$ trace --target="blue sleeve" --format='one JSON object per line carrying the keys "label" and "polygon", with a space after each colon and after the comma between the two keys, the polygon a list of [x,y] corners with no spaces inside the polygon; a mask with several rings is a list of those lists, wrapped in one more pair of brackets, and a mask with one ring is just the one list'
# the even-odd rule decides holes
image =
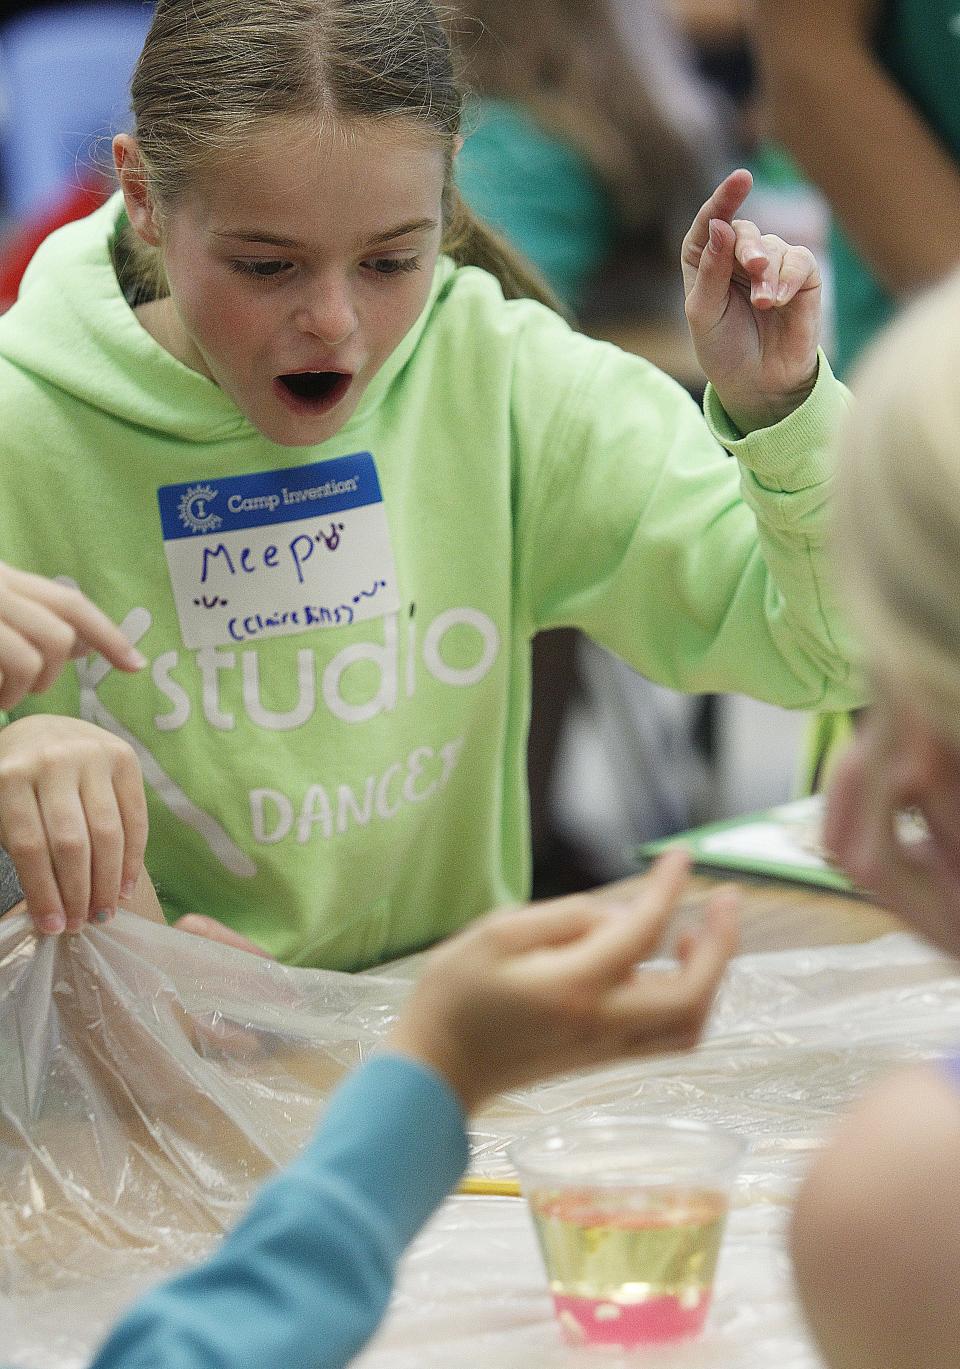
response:
{"label": "blue sleeve", "polygon": [[334,1369],[349,1362],[374,1332],[388,1304],[397,1262],[404,1249],[463,1173],[468,1156],[463,1113],[455,1096],[434,1072],[401,1055],[380,1055],[349,1078],[334,1095],[315,1138],[300,1158],[263,1188],[244,1217],[209,1260],[151,1291],[122,1318],[97,1355],[90,1369],[294,1369]]}

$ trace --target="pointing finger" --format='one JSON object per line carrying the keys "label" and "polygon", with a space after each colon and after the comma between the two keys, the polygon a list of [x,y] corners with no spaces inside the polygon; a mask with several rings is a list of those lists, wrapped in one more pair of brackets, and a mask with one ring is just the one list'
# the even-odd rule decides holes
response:
{"label": "pointing finger", "polygon": [[94,649],[114,666],[122,670],[137,671],[147,664],[142,656],[126,639],[120,629],[98,608],[82,595],[58,586],[66,597],[61,609],[62,617],[75,630],[77,641],[72,654],[76,656],[84,655]]}
{"label": "pointing finger", "polygon": [[[142,668],[146,663],[140,653],[132,647],[118,627],[78,589],[10,566],[0,561],[0,577],[5,594],[13,592],[25,599],[42,605],[68,625],[76,636],[70,654],[83,655],[92,650],[98,651],[112,664],[121,670],[134,671]],[[1,611],[5,595],[0,600]]]}
{"label": "pointing finger", "polygon": [[711,220],[717,219],[730,223],[747,196],[752,186],[753,180],[749,171],[738,169],[729,174],[700,208],[684,240],[682,250],[682,260],[685,265],[696,267],[709,239]]}

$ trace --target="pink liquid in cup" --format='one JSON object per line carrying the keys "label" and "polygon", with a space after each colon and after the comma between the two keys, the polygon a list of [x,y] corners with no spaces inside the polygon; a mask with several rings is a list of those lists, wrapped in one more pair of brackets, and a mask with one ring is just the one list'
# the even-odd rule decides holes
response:
{"label": "pink liquid in cup", "polygon": [[531,1195],[531,1210],[544,1258],[557,1315],[565,1338],[571,1344],[631,1346],[671,1341],[693,1336],[702,1330],[711,1301],[713,1279],[727,1212],[727,1197],[718,1191],[662,1188],[622,1191],[575,1190]]}
{"label": "pink liquid in cup", "polygon": [[685,1303],[677,1296],[653,1297],[642,1303],[626,1304],[554,1294],[554,1306],[565,1338],[571,1345],[611,1345],[629,1348],[644,1344],[673,1341],[697,1335],[702,1329],[710,1306],[711,1294],[710,1290],[699,1290],[692,1303]]}

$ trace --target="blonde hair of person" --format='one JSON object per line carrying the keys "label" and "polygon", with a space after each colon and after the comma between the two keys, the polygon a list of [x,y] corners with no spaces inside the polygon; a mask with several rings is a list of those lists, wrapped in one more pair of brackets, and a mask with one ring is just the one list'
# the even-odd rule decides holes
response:
{"label": "blonde hair of person", "polygon": [[452,31],[469,87],[478,94],[507,100],[525,108],[545,130],[576,149],[594,171],[611,196],[623,229],[645,232],[661,226],[679,197],[687,212],[686,197],[694,186],[698,204],[705,169],[684,136],[662,109],[634,63],[611,0],[452,0]]}
{"label": "blonde hair of person", "polygon": [[[447,156],[444,249],[458,265],[476,265],[498,277],[507,298],[529,297],[557,308],[553,294],[521,257],[467,208],[452,181],[452,165],[462,117],[463,95],[456,78],[448,33],[432,0],[160,0],[131,83],[132,109],[146,183],[163,220],[185,190],[226,160],[241,158],[251,139],[273,121],[314,119],[319,137],[325,125],[366,119],[406,124],[439,141]],[[143,300],[167,293],[161,252],[144,245],[127,224],[118,243],[118,267],[123,288]]]}
{"label": "blonde hair of person", "polygon": [[843,439],[835,514],[836,557],[852,617],[877,676],[901,696],[913,700],[942,735],[960,744],[960,365],[960,271],[908,308],[869,351],[851,383],[858,400]]}

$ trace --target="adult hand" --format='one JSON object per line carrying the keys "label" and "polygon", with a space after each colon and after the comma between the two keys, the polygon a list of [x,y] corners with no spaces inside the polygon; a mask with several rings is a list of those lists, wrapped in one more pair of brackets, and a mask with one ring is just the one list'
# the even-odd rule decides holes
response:
{"label": "adult hand", "polygon": [[734,217],[750,190],[753,179],[747,170],[736,170],[726,177],[699,211],[683,243],[681,256],[688,323],[699,362],[734,425],[744,434],[782,419],[807,398],[816,380],[820,330],[822,282],[815,258],[807,248],[792,246],[773,234],[762,235],[754,223]]}
{"label": "adult hand", "polygon": [[96,650],[120,670],[137,671],[146,664],[144,658],[129,644],[117,626],[77,590],[0,562],[0,709],[13,709],[28,693],[44,691],[51,686],[68,660]]}
{"label": "adult hand", "polygon": [[[874,710],[859,727],[857,736],[834,768],[828,799],[823,845],[860,888],[871,891],[884,907],[904,918],[918,931],[949,952],[960,956],[960,850],[956,839],[960,828],[960,754],[948,743],[933,741],[929,729],[917,724],[905,707],[895,711],[886,708]],[[907,815],[911,811],[922,819],[922,828]]]}
{"label": "adult hand", "polygon": [[103,922],[133,896],[142,868],[148,828],[147,810],[139,764],[130,746],[92,723],[61,716],[33,715],[15,721],[0,731],[0,842],[14,863],[32,920],[40,933],[77,932],[91,917]]}
{"label": "adult hand", "polygon": [[448,1081],[469,1111],[496,1092],[563,1071],[575,1070],[618,1058],[690,1048],[698,1038],[736,939],[735,892],[724,889],[711,900],[702,931],[685,934],[677,945],[677,968],[638,971],[637,963],[655,950],[685,885],[690,863],[684,852],[674,851],[661,858],[650,874],[613,891],[606,891],[490,914],[435,950],[387,1044],[428,1064]]}

